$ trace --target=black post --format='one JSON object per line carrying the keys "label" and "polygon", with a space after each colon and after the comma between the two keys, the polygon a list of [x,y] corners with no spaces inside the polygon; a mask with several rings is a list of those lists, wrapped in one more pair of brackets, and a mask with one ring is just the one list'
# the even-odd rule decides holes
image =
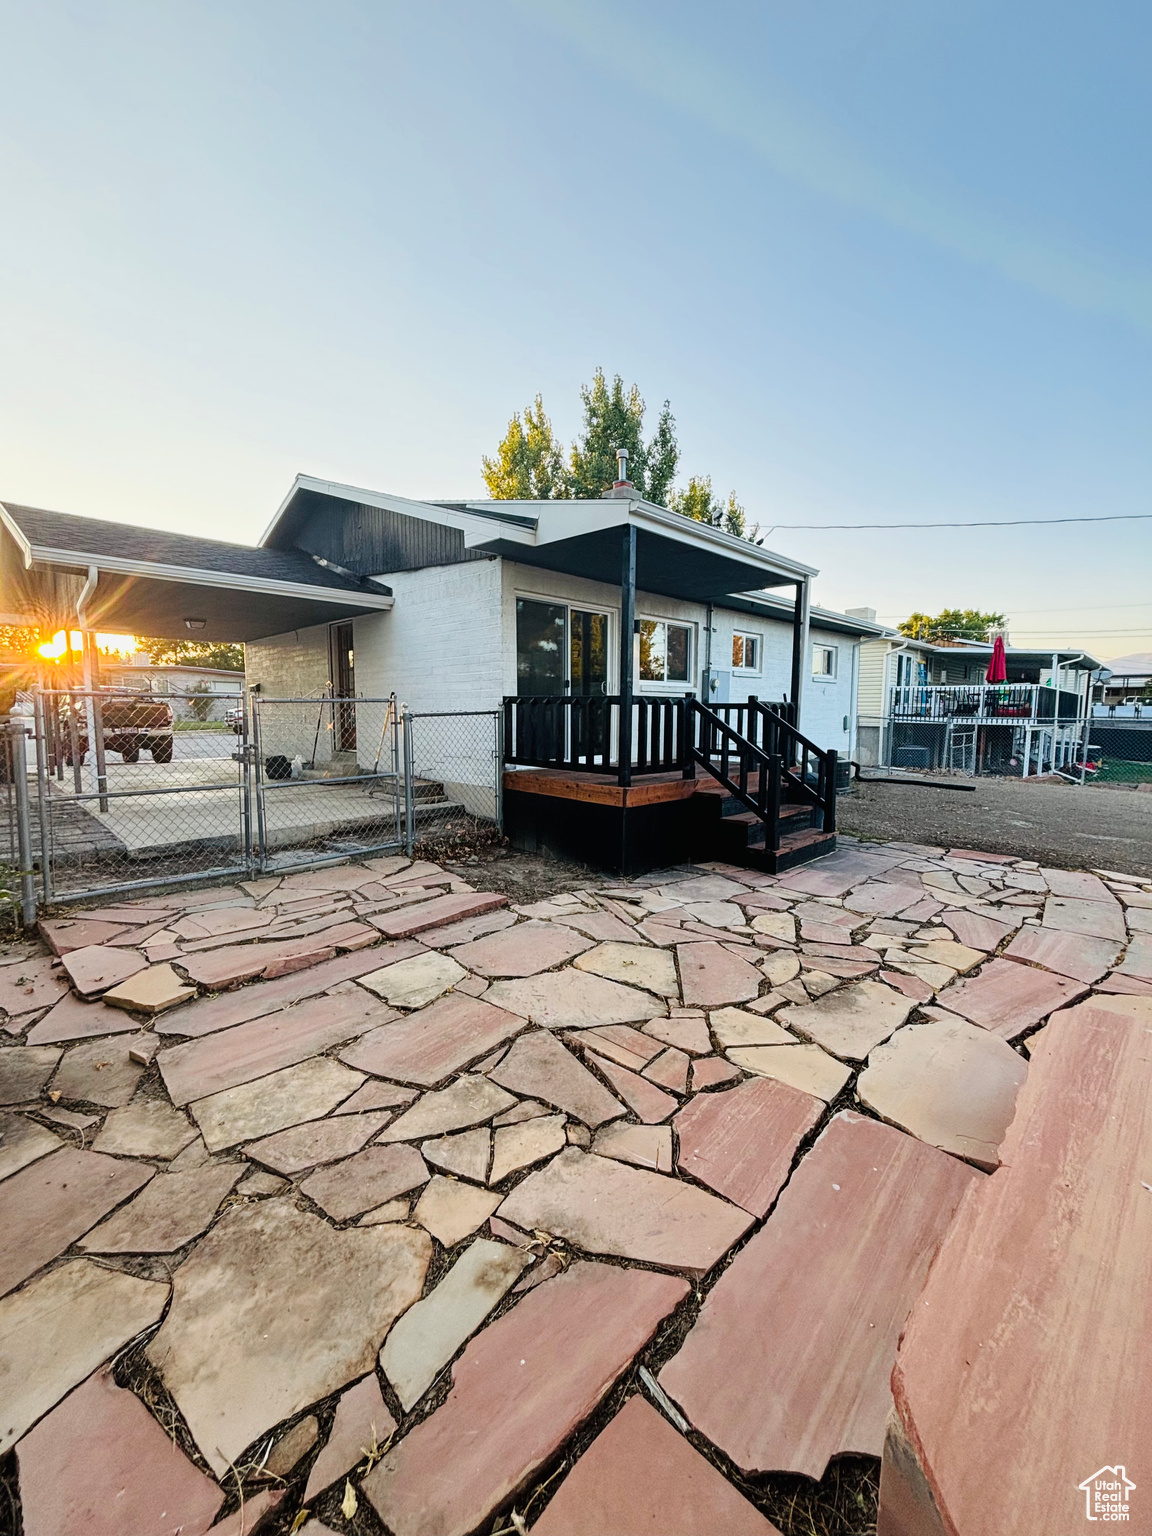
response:
{"label": "black post", "polygon": [[806,581],[798,581],[796,585],[796,595],[793,622],[791,668],[791,686],[790,699],[794,712],[793,726],[800,730],[800,709],[805,660],[804,653],[804,634],[806,626],[808,590]]}
{"label": "black post", "polygon": [[636,570],[636,528],[630,521],[624,526],[622,550],[619,693],[620,697],[620,718],[618,736],[618,783],[623,787],[631,784],[634,625]]}

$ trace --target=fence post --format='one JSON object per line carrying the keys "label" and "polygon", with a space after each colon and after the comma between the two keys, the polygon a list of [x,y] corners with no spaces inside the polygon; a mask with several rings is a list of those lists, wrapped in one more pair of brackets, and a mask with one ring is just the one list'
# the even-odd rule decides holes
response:
{"label": "fence post", "polygon": [[50,773],[43,693],[38,688],[33,695],[34,719],[34,733],[36,749],[38,800],[38,814],[40,837],[41,882],[43,897],[46,903],[52,899],[52,890],[50,844]]}
{"label": "fence post", "polygon": [[409,859],[414,855],[414,813],[415,792],[414,749],[411,713],[406,704],[403,708],[404,793],[405,825],[405,850]]}
{"label": "fence post", "polygon": [[261,873],[265,870],[267,852],[264,799],[262,779],[261,739],[259,705],[258,697],[252,696],[251,701],[252,741],[252,782],[256,805],[257,823],[256,866]]}
{"label": "fence post", "polygon": [[503,778],[505,755],[505,712],[497,709],[494,713],[495,757],[495,780],[494,785],[496,822],[498,830],[503,833],[504,822],[503,817]]}
{"label": "fence post", "polygon": [[27,731],[23,724],[10,722],[7,729],[15,803],[21,896],[21,913],[23,926],[30,929],[36,922],[37,905],[32,856],[31,821],[27,779],[26,746]]}

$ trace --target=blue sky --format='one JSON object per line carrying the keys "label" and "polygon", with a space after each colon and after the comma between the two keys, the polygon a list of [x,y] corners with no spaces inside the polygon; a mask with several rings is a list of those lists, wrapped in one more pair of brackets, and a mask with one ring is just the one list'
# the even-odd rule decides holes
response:
{"label": "blue sky", "polygon": [[[297,471],[412,495],[481,495],[480,458],[537,390],[564,437],[579,425],[578,387],[598,365],[638,382],[652,410],[671,398],[687,474],[706,471],[763,525],[1098,517],[1151,512],[1152,202],[1147,175],[1152,12],[1136,4],[824,0],[824,4],[534,1],[132,4],[0,4],[6,71],[0,102],[0,498],[254,542]],[[829,606],[874,606],[885,618],[948,605],[1006,610],[1015,643],[1074,642],[1103,658],[1152,647],[1152,521],[1089,526],[855,533],[778,530],[768,543],[822,568],[816,598]]]}

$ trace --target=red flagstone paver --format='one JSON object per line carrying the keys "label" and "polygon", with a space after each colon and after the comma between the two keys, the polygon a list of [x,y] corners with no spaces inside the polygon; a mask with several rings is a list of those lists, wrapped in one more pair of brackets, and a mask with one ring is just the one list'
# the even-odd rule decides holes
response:
{"label": "red flagstone paver", "polygon": [[376,916],[373,925],[387,936],[397,938],[408,937],[470,917],[477,916],[507,905],[507,897],[490,893],[463,893],[437,897],[429,901],[402,908],[398,911]]}
{"label": "red flagstone paver", "polygon": [[319,1169],[302,1183],[300,1190],[336,1221],[343,1221],[417,1188],[428,1182],[429,1173],[422,1157],[415,1147],[402,1145],[373,1146],[338,1163]]}
{"label": "red flagstone paver", "polygon": [[229,1208],[174,1274],[172,1303],[164,1324],[146,1351],[176,1401],[199,1448],[217,1476],[223,1477],[233,1459],[256,1437],[373,1368],[376,1350],[395,1318],[420,1295],[432,1248],[426,1233],[398,1224],[337,1230],[282,1197]]}
{"label": "red flagstone paver", "polygon": [[764,1217],[786,1179],[798,1145],[819,1120],[826,1107],[821,1100],[769,1077],[760,1077],[721,1093],[700,1095],[678,1113],[673,1123],[678,1141],[678,1168],[757,1217]]}
{"label": "red flagstone paver", "polygon": [[585,1066],[548,1031],[539,1030],[520,1037],[504,1059],[489,1075],[493,1081],[522,1096],[537,1098],[567,1113],[592,1128],[623,1115],[626,1110]]}
{"label": "red flagstone paver", "polygon": [[195,996],[195,989],[184,985],[169,964],[160,964],[141,971],[109,989],[104,995],[106,1005],[153,1016],[187,1001]]}
{"label": "red flagstone paver", "polygon": [[1152,982],[1152,935],[1138,933],[1132,937],[1123,962],[1119,969],[1119,973]]}
{"label": "red flagstone paver", "polygon": [[204,1536],[224,1500],[223,1490],[180,1451],[134,1393],[117,1386],[106,1368],[91,1376],[18,1443],[17,1452],[24,1536],[124,1536],[128,1532],[148,1532],[160,1536]]}
{"label": "red flagstone paver", "polygon": [[666,1125],[648,1126],[614,1123],[602,1127],[597,1133],[590,1150],[597,1155],[609,1157],[662,1173],[673,1173],[672,1128]]}
{"label": "red flagstone paver", "polygon": [[636,928],[609,912],[577,912],[558,914],[553,921],[568,927],[598,943],[608,942],[642,944],[643,940]]}
{"label": "red flagstone paver", "polygon": [[486,1182],[492,1147],[492,1135],[487,1126],[427,1140],[421,1143],[420,1150],[426,1161],[433,1166],[446,1172],[481,1183]]}
{"label": "red flagstone paver", "polygon": [[[576,960],[576,968],[673,1000],[679,1000],[679,986],[673,957],[663,949],[633,942],[626,943],[604,942],[591,949]],[[739,921],[742,915],[735,909]]]}
{"label": "red flagstone paver", "polygon": [[179,1249],[206,1230],[225,1196],[232,1190],[244,1171],[243,1164],[210,1164],[191,1172],[159,1173],[138,1195],[80,1241],[79,1246],[88,1253],[169,1253]]}
{"label": "red flagstone paver", "polygon": [[752,1224],[752,1216],[684,1182],[620,1164],[571,1147],[518,1185],[501,1205],[499,1215],[524,1229],[548,1231],[591,1253],[603,1253],[702,1274],[708,1271]]}
{"label": "red flagstone paver", "polygon": [[943,904],[932,897],[925,896],[913,906],[905,909],[901,916],[907,921],[927,922],[943,910]]}
{"label": "red flagstone paver", "polygon": [[514,1106],[515,1098],[481,1074],[468,1074],[457,1079],[444,1089],[426,1093],[394,1119],[378,1138],[382,1142],[413,1140],[444,1135],[481,1124]]}
{"label": "red flagstone paver", "polygon": [[341,1053],[341,1060],[364,1071],[428,1087],[487,1054],[525,1027],[523,1018],[485,1001],[453,993],[393,1024],[388,1024],[363,1035],[355,1044]]}
{"label": "red flagstone paver", "polygon": [[0,1181],[51,1152],[59,1149],[63,1144],[60,1138],[42,1126],[22,1115],[0,1111]]}
{"label": "red flagstone paver", "polygon": [[877,882],[858,887],[844,897],[845,909],[858,914],[890,918],[897,917],[924,897],[923,888],[919,888],[886,882]]}
{"label": "red flagstone paver", "polygon": [[74,1045],[67,1051],[52,1081],[52,1092],[59,1092],[64,1099],[96,1103],[112,1109],[129,1103],[146,1066],[133,1057],[142,1057],[144,1064],[151,1059],[158,1043],[151,1034],[139,1032]]}
{"label": "red flagstone paver", "polygon": [[1100,901],[1106,903],[1112,902],[1114,898],[1103,881],[1095,875],[1086,872],[1058,869],[1042,869],[1040,873],[1052,894],[1057,897]]}
{"label": "red flagstone paver", "polygon": [[682,984],[684,1003],[708,1007],[715,1007],[748,1000],[758,995],[761,975],[749,962],[732,953],[716,941],[677,945],[677,955]]}
{"label": "red flagstone paver", "polygon": [[719,1055],[693,1060],[690,1074],[689,1085],[690,1091],[694,1093],[726,1083],[740,1076],[739,1070]]}
{"label": "red flagstone paver", "polygon": [[415,940],[377,946],[369,952],[359,951],[327,960],[305,971],[293,973],[273,981],[257,981],[240,989],[185,1005],[169,1017],[160,1019],[155,1026],[158,1035],[174,1034],[193,1038],[237,1025],[284,1009],[348,980],[355,979],[387,965],[422,952],[426,948]]}
{"label": "red flagstone paver", "polygon": [[959,942],[972,948],[994,952],[1002,941],[1010,935],[1018,925],[997,920],[965,910],[956,910],[948,915],[947,926]]}
{"label": "red flagstone paver", "polygon": [[424,1227],[446,1248],[451,1248],[478,1229],[492,1214],[503,1198],[501,1194],[441,1175],[434,1175],[424,1189],[412,1213],[412,1219]]}
{"label": "red flagstone paver", "polygon": [[365,1111],[406,1106],[417,1097],[417,1090],[396,1085],[392,1083],[370,1080],[331,1112],[335,1115],[359,1114]]}
{"label": "red flagstone paver", "polygon": [[667,1013],[667,1003],[651,994],[581,970],[569,969],[562,972],[494,983],[485,995],[486,999],[545,1027],[562,1029],[645,1021]]}
{"label": "red flagstone paver", "polygon": [[621,1065],[638,1072],[662,1052],[659,1041],[627,1025],[609,1025],[575,1032],[567,1037],[569,1041],[589,1047],[598,1053]]}
{"label": "red flagstone paver", "polygon": [[487,1180],[495,1185],[510,1173],[544,1160],[562,1149],[566,1143],[565,1121],[562,1114],[535,1118],[517,1124],[501,1128],[494,1133],[492,1168]]}
{"label": "red flagstone paver", "polygon": [[331,929],[314,936],[231,945],[199,952],[184,951],[178,963],[183,971],[201,987],[224,990],[261,976],[270,980],[311,967],[334,957],[337,948],[347,941],[349,947],[358,947],[372,938],[363,924],[351,923],[344,928]]}
{"label": "red flagstone paver", "polygon": [[[242,1507],[210,1529],[213,1536],[255,1536],[266,1529],[268,1521],[278,1505],[286,1495],[287,1489],[261,1490],[253,1496],[246,1495]],[[310,1536],[323,1536],[325,1528],[314,1521],[308,1523],[316,1528]]]}
{"label": "red flagstone paver", "polygon": [[[442,948],[465,943],[508,928],[517,922],[517,914],[506,909],[493,911],[436,929],[435,934],[435,947]],[[417,942],[409,940],[399,942],[412,943]]]}
{"label": "red flagstone paver", "polygon": [[1145,995],[1152,994],[1152,980],[1144,980],[1134,976],[1127,976],[1114,972],[1098,984],[1097,990],[1101,992],[1130,995]]}
{"label": "red flagstone paver", "polygon": [[1004,959],[993,959],[975,976],[961,979],[937,994],[940,1006],[1000,1035],[1010,1041],[1055,1010],[1077,1001],[1088,990],[1083,984]]}
{"label": "red flagstone paver", "polygon": [[196,939],[258,931],[270,925],[276,917],[276,909],[260,910],[251,907],[213,909],[184,916],[168,925],[183,939]]}
{"label": "red flagstone paver", "polygon": [[349,1472],[373,1446],[384,1444],[396,1428],[396,1422],[385,1405],[374,1371],[347,1390],[339,1400],[329,1438],[313,1464],[304,1492],[304,1503],[310,1503],[318,1493]]}
{"label": "red flagstone paver", "polygon": [[879,977],[881,981],[899,991],[912,1000],[921,1003],[930,1002],[935,995],[935,989],[917,977],[888,970],[880,970]]}
{"label": "red flagstone paver", "polygon": [[349,1156],[363,1148],[391,1117],[388,1109],[364,1113],[346,1113],[300,1124],[248,1144],[244,1149],[246,1156],[279,1173],[289,1175]]}
{"label": "red flagstone paver", "polygon": [[48,1007],[58,1002],[68,986],[67,978],[51,959],[45,958],[21,961],[0,967],[0,1010],[13,1018]]}
{"label": "red flagstone paver", "polygon": [[1069,898],[1049,897],[1045,904],[1042,927],[1058,931],[1110,939],[1122,944],[1126,937],[1123,909],[1115,902],[1088,901]]}
{"label": "red flagstone paver", "polygon": [[854,962],[866,966],[875,966],[881,957],[879,952],[867,945],[809,943],[805,942],[801,946],[802,955],[846,963]]}
{"label": "red flagstone paver", "polygon": [[488,977],[524,977],[548,970],[564,963],[592,947],[592,941],[571,930],[552,923],[531,920],[497,933],[467,943],[451,951],[453,959],[470,970]]}
{"label": "red flagstone paver", "polygon": [[609,1082],[620,1097],[642,1122],[651,1124],[663,1121],[678,1108],[679,1102],[676,1098],[641,1076],[589,1051],[588,1059]]}
{"label": "red flagstone paver", "polygon": [[998,1166],[998,1149],[1014,1112],[1017,1092],[1027,1075],[1027,1067],[1020,1055],[998,1036],[961,1018],[942,1019],[907,1027],[872,1052],[855,1090],[861,1102],[882,1118],[933,1145],[991,1171]]}
{"label": "red flagstone paver", "polygon": [[47,1045],[31,1046],[15,1046],[0,1051],[0,1105],[18,1104],[36,1099],[52,1075],[62,1054],[60,1050]]}
{"label": "red flagstone paver", "polygon": [[152,1179],[155,1170],[146,1164],[68,1148],[34,1162],[0,1184],[0,1231],[5,1235],[0,1255],[0,1295],[9,1291],[70,1246],[112,1209]]}
{"label": "red flagstone paver", "polygon": [[658,1378],[695,1426],[745,1471],[792,1471],[819,1480],[832,1456],[848,1453],[879,1456],[890,1402],[888,1383],[899,1335],[956,1206],[972,1182],[983,1177],[965,1164],[896,1130],[847,1111],[837,1115],[792,1176],[766,1226],[742,1249],[711,1292],[683,1345]]}
{"label": "red flagstone paver", "polygon": [[1089,984],[1096,982],[1114,965],[1121,951],[1120,945],[1113,941],[1041,928],[1028,927],[1021,930],[1004,952],[1005,958],[1039,965],[1060,975]]}
{"label": "red flagstone paver", "polygon": [[704,1055],[712,1053],[712,1044],[704,1017],[702,1014],[690,1017],[677,1017],[652,1020],[642,1027],[642,1033],[692,1055]]}
{"label": "red flagstone paver", "polygon": [[207,1148],[213,1152],[270,1135],[294,1125],[328,1115],[363,1083],[364,1077],[327,1056],[319,1056],[194,1102],[190,1107]]}
{"label": "red flagstone paver", "polygon": [[644,1069],[642,1075],[658,1085],[683,1096],[687,1091],[688,1072],[692,1060],[689,1056],[673,1047],[667,1047]]}
{"label": "red flagstone paver", "polygon": [[74,950],[103,944],[108,940],[126,931],[127,924],[96,921],[88,919],[54,919],[40,921],[38,925],[40,934],[55,955],[63,956]]}
{"label": "red flagstone paver", "polygon": [[841,926],[808,920],[804,920],[801,925],[800,938],[805,942],[840,946],[845,944],[845,929]]}
{"label": "red flagstone paver", "polygon": [[158,1320],[169,1299],[169,1284],[143,1280],[78,1259],[37,1277],[21,1290],[0,1300],[0,1454],[5,1454],[37,1420],[125,1344]]}
{"label": "red flagstone paver", "polygon": [[797,1034],[813,1041],[832,1054],[846,1061],[863,1061],[871,1049],[901,1026],[913,1010],[914,1003],[902,994],[880,983],[865,980],[844,986],[812,1003],[784,1008],[777,1016],[779,1021]]}
{"label": "red flagstone paver", "polygon": [[301,1061],[365,1031],[373,1025],[382,1005],[365,992],[310,999],[292,1008],[164,1050],[158,1056],[160,1071],[173,1103],[181,1105],[239,1085]]}
{"label": "red flagstone paver", "polygon": [[508,1313],[480,1333],[453,1368],[453,1388],[444,1404],[406,1436],[364,1480],[363,1490],[387,1527],[399,1536],[467,1536],[521,1488],[590,1413],[665,1317],[688,1293],[688,1284],[679,1278],[582,1262],[533,1290]]}
{"label": "red flagstone paver", "polygon": [[815,1044],[791,1044],[740,1047],[730,1048],[729,1056],[744,1071],[773,1078],[830,1103],[843,1088],[851,1074],[849,1068]]}
{"label": "red flagstone paver", "polygon": [[168,1104],[163,1097],[137,1100],[114,1110],[108,1115],[93,1144],[93,1150],[123,1156],[171,1159],[196,1138],[196,1130],[182,1113]]}
{"label": "red flagstone paver", "polygon": [[1140,1480],[1147,1468],[1148,1356],[1152,1335],[1147,1279],[1152,1260],[1152,1198],[1141,1182],[1152,1166],[1152,1053],[1148,1048],[1152,999],[1095,998],[1051,1018],[1000,1152],[1004,1166],[973,1190],[961,1206],[905,1330],[892,1380],[898,1426],[884,1453],[879,1530],[930,1530],[915,1487],[927,1485],[938,1508],[934,1528],[1015,1536],[1083,1529],[1086,1507],[1080,1484],[1099,1468],[1122,1464],[1138,1487],[1132,1498],[1132,1526],[1148,1524]]}
{"label": "red flagstone paver", "polygon": [[726,1536],[780,1536],[776,1528],[730,1485],[642,1396],[635,1395],[596,1438],[564,1480],[533,1528],[533,1536],[655,1536],[703,1536],[703,1532]]}
{"label": "red flagstone paver", "polygon": [[147,967],[148,963],[144,957],[131,951],[117,950],[97,945],[70,950],[63,956],[63,967],[77,992],[86,997],[95,997]]}

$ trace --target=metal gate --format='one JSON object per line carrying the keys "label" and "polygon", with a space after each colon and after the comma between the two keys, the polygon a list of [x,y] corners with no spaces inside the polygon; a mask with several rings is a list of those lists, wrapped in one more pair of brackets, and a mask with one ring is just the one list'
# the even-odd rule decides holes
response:
{"label": "metal gate", "polygon": [[412,849],[420,842],[447,854],[500,827],[502,762],[499,711],[412,714],[389,698],[269,698],[256,694],[164,694],[42,689],[22,697],[6,728],[0,720],[0,778],[5,785],[0,862],[19,877],[0,880],[21,902],[27,921],[36,901],[59,903],[205,880],[238,880],[332,863],[363,854]]}
{"label": "metal gate", "polygon": [[268,698],[251,694],[252,737],[249,751],[255,820],[254,859],[261,873],[309,867],[367,853],[395,850],[407,844],[401,722],[394,694],[388,698]]}

